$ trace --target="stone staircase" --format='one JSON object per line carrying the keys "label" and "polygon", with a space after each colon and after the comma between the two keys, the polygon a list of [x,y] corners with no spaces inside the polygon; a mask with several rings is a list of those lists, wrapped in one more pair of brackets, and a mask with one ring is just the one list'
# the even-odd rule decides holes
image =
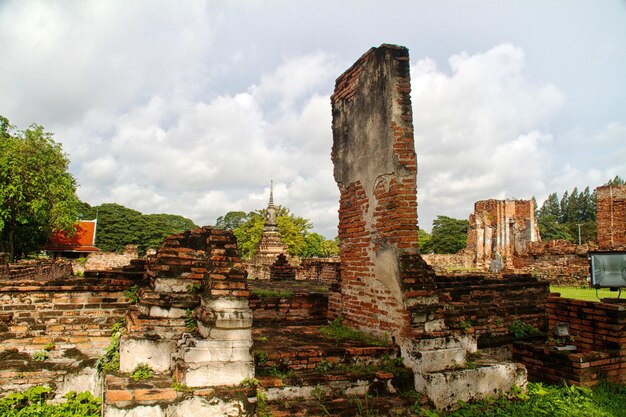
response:
{"label": "stone staircase", "polygon": [[254,350],[257,379],[272,416],[332,416],[379,415],[408,416],[417,399],[413,390],[413,373],[403,366],[398,358],[399,350],[391,346],[378,346],[354,340],[337,341],[325,338],[320,332],[323,323],[302,325],[269,325],[253,328]]}

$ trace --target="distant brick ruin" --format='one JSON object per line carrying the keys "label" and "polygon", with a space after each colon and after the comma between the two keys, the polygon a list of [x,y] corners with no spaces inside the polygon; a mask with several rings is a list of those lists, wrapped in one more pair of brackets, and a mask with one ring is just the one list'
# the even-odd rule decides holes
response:
{"label": "distant brick ruin", "polygon": [[597,235],[598,243],[601,248],[613,248],[621,246],[626,246],[626,185],[618,186],[607,185],[596,188],[597,200]]}
{"label": "distant brick ruin", "polygon": [[495,266],[499,271],[503,267],[513,267],[515,257],[525,252],[528,243],[540,240],[539,231],[535,216],[533,200],[483,200],[475,203],[474,212],[469,219],[469,227],[467,241],[467,250],[474,255],[474,266],[480,268],[489,268],[494,263],[502,263]]}

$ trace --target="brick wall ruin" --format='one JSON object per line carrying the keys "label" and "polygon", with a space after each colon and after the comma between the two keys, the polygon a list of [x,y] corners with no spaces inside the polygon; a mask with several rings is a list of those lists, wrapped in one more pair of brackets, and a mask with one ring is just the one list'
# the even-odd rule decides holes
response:
{"label": "brick wall ruin", "polygon": [[597,235],[598,243],[601,248],[613,248],[619,246],[626,246],[626,185],[620,186],[603,186],[596,188],[597,200]]}
{"label": "brick wall ruin", "polygon": [[[573,338],[562,344],[569,344],[576,347],[575,351],[559,350],[549,344],[523,343],[515,343],[513,353],[515,359],[524,363],[533,379],[555,384],[566,383],[585,386],[593,386],[605,381],[620,383],[626,383],[626,310],[625,303],[615,304],[567,299],[556,296],[548,298],[549,333],[556,324],[566,323]],[[558,339],[557,335],[550,337]]]}
{"label": "brick wall ruin", "polygon": [[418,243],[416,189],[416,157],[413,145],[412,111],[411,107],[408,50],[402,47],[384,45],[379,48],[372,48],[336,80],[334,94],[331,98],[333,119],[333,149],[334,175],[340,191],[340,200],[338,233],[341,244],[341,310],[344,317],[351,325],[377,332],[383,331],[397,333],[409,326],[410,319],[404,306],[404,298],[400,275],[400,256],[405,253],[415,253]]}
{"label": "brick wall ruin", "polygon": [[588,279],[590,275],[588,253],[590,248],[589,245],[579,245],[561,240],[541,242],[531,242],[527,247],[526,253],[522,256],[515,256],[514,263],[515,270],[531,274],[547,281],[554,285],[579,286],[584,286],[589,285]]}
{"label": "brick wall ruin", "polygon": [[[109,342],[112,326],[124,317],[128,304],[124,291],[143,281],[144,263],[139,261],[123,270],[104,272],[88,272],[85,277],[72,277],[68,262],[52,262],[43,261],[37,263],[31,262],[21,268],[11,267],[18,273],[0,277],[0,341],[0,383],[1,391],[23,390],[31,386],[45,384],[56,388],[59,396],[70,390],[82,391],[87,389],[96,395],[101,391],[94,367],[95,362]],[[44,352],[46,347],[51,348],[44,361],[34,359],[34,354]]]}
{"label": "brick wall ruin", "polygon": [[474,213],[470,216],[467,243],[467,249],[475,254],[474,264],[479,267],[489,267],[491,262],[496,259],[497,253],[501,257],[503,266],[512,267],[514,256],[522,254],[528,243],[540,240],[538,227],[535,219],[534,204],[533,200],[483,200],[475,203]]}

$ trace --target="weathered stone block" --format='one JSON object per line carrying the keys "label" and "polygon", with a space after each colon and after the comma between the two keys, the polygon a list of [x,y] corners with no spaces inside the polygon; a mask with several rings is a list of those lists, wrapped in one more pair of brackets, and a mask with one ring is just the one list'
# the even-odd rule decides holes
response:
{"label": "weathered stone block", "polygon": [[215,361],[211,362],[204,362],[199,364],[187,363],[176,372],[184,384],[190,387],[231,386],[238,385],[245,379],[254,377],[254,364],[251,362],[220,362]]}
{"label": "weathered stone block", "polygon": [[490,396],[494,397],[501,393],[510,391],[513,386],[525,387],[527,382],[526,369],[521,365],[509,362],[472,369],[466,369],[454,371],[426,373],[419,373],[415,375],[415,389],[429,398],[438,409],[451,409],[458,406],[458,401],[470,401],[483,399]]}
{"label": "weathered stone block", "polygon": [[151,367],[156,372],[166,372],[171,369],[172,361],[172,355],[176,348],[176,342],[171,340],[154,340],[123,337],[120,342],[120,372],[132,372],[137,365],[144,363]]}

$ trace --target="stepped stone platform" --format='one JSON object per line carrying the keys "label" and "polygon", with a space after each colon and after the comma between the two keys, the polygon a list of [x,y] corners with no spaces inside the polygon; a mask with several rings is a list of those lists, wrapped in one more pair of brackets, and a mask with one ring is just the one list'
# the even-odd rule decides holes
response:
{"label": "stepped stone platform", "polygon": [[322,324],[291,325],[277,324],[273,326],[266,323],[253,328],[254,349],[256,369],[256,377],[260,384],[260,389],[266,397],[273,416],[354,416],[357,409],[361,406],[363,416],[372,413],[382,416],[390,415],[397,416],[410,415],[410,409],[419,397],[413,390],[413,373],[402,365],[398,348],[393,346],[377,346],[358,340],[335,340],[324,337],[320,331]]}
{"label": "stepped stone platform", "polygon": [[252,416],[256,394],[254,389],[247,387],[213,387],[193,389],[186,387],[178,387],[172,383],[172,375],[158,375],[146,380],[135,381],[127,376],[113,375],[107,375],[105,382],[105,402],[109,408],[113,408],[109,415],[118,416],[125,416],[129,410],[134,410],[137,416],[160,416],[164,415],[180,417],[192,415],[200,415],[204,409],[205,415],[242,416]]}

